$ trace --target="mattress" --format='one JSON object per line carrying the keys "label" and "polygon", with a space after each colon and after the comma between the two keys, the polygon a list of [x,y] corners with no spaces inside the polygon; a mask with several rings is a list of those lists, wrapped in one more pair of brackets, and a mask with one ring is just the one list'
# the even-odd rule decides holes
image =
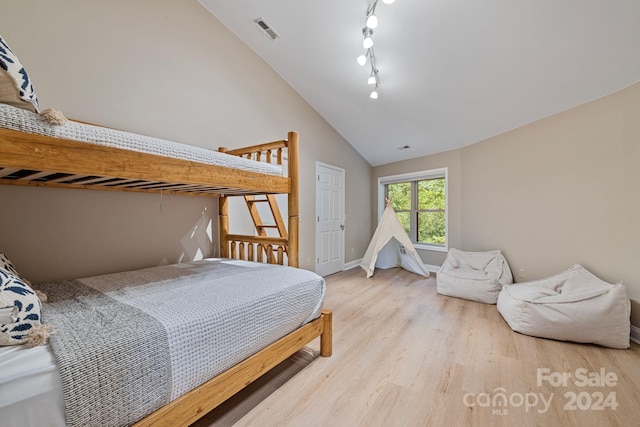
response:
{"label": "mattress", "polygon": [[[0,411],[3,426],[59,426],[66,425],[127,425],[153,411],[148,407],[144,412],[118,420],[124,410],[117,407],[123,400],[126,406],[131,399],[149,400],[147,393],[163,405],[236,364],[285,335],[320,315],[325,293],[325,281],[319,276],[306,270],[236,260],[209,259],[192,262],[37,286],[48,293],[51,302],[43,305],[43,320],[54,327],[51,345],[28,349],[21,346],[4,348],[0,354]],[[102,321],[126,317],[126,310],[139,311],[161,325],[168,338],[167,355],[149,362],[150,375],[139,374],[141,389],[132,389],[131,397],[105,385],[108,379],[132,376],[123,374],[136,371],[126,358],[119,362],[104,359],[113,349],[105,347],[104,332],[95,333],[94,325],[82,326],[71,305],[60,299],[66,288],[81,285],[83,290],[77,299],[80,305],[89,305],[99,297],[121,305],[101,305],[88,310]],[[81,336],[87,333],[96,348],[83,348],[66,355],[64,340],[66,335]],[[152,377],[166,368],[169,376],[158,381],[167,388],[155,387]],[[119,346],[114,353],[132,353],[118,350],[135,348],[126,330],[125,346]],[[84,358],[100,365],[97,369],[81,363]],[[149,347],[143,358],[152,358],[155,350]],[[29,407],[30,418],[25,424],[25,411]],[[41,410],[33,411],[33,402],[37,402]],[[110,377],[108,365],[116,365]],[[148,334],[150,329],[145,324],[143,333]],[[133,404],[132,408],[138,409],[141,405]],[[62,304],[56,312],[56,304]]]}
{"label": "mattress", "polygon": [[9,347],[0,347],[0,425],[5,427],[26,426],[56,427],[65,425],[64,406],[60,375],[57,370],[54,356],[50,346],[43,346],[32,348],[28,348],[24,346],[13,346]]}
{"label": "mattress", "polygon": [[68,121],[62,125],[53,125],[44,120],[40,115],[27,110],[0,103],[0,127],[18,131],[65,139],[80,141],[109,147],[123,149],[202,163],[207,164],[278,176],[282,175],[282,169],[278,165],[255,161],[203,148],[157,138],[72,121]]}

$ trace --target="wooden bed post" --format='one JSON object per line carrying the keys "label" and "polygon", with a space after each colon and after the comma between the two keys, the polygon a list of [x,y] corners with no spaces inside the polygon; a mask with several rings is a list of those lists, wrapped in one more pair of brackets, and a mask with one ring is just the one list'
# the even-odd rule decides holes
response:
{"label": "wooden bed post", "polygon": [[228,197],[220,197],[218,202],[219,204],[219,228],[220,250],[220,258],[229,258],[229,245],[227,239],[229,232],[228,202]]}
{"label": "wooden bed post", "polygon": [[292,131],[288,133],[288,175],[290,179],[291,188],[288,199],[288,265],[292,267],[299,267],[299,171],[299,136],[297,132]]}
{"label": "wooden bed post", "polygon": [[[220,251],[220,258],[229,258],[229,245],[227,240],[227,236],[229,235],[228,199],[227,197],[221,196],[218,201],[219,217],[219,229]],[[224,153],[228,150],[226,147],[219,147],[218,151]]]}
{"label": "wooden bed post", "polygon": [[323,332],[320,338],[320,355],[324,357],[330,357],[332,354],[332,310],[328,309],[322,309],[323,328]]}

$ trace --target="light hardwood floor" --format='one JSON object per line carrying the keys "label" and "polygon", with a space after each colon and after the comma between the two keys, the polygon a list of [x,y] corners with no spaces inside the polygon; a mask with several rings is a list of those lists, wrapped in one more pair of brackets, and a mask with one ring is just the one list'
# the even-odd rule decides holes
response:
{"label": "light hardwood floor", "polygon": [[[366,279],[363,269],[354,269],[327,277],[326,307],[333,308],[333,357],[318,358],[319,344],[313,343],[194,425],[198,427],[215,426],[441,426],[640,426],[640,346],[633,342],[630,350],[607,349],[598,346],[560,342],[530,337],[512,332],[494,306],[438,295],[434,277],[426,279],[401,269],[377,270],[372,278]],[[565,372],[573,375],[562,384],[561,377]],[[501,406],[501,395],[508,400]]]}

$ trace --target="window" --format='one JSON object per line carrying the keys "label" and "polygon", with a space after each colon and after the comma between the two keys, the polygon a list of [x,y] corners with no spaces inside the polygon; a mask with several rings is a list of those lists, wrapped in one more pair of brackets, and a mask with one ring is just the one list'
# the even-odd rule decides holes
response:
{"label": "window", "polygon": [[418,247],[426,249],[439,250],[447,250],[447,168],[409,174],[384,177],[379,179],[381,198],[383,203],[386,198],[390,199],[392,205],[412,242]]}

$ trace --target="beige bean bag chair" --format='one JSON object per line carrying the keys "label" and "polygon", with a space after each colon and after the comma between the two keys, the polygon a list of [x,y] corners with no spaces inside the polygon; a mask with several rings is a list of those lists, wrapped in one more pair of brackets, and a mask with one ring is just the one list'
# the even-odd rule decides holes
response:
{"label": "beige bean bag chair", "polygon": [[471,300],[494,305],[503,286],[513,283],[513,279],[511,271],[506,260],[499,250],[483,252],[466,252],[451,247],[444,263],[437,274],[437,290],[439,294]]}
{"label": "beige bean bag chair", "polygon": [[503,288],[497,302],[497,309],[513,330],[528,335],[559,340],[598,344],[607,347],[626,349],[630,347],[630,300],[622,283],[610,284],[601,280],[580,265],[577,264],[556,275],[540,280],[516,284]]}

